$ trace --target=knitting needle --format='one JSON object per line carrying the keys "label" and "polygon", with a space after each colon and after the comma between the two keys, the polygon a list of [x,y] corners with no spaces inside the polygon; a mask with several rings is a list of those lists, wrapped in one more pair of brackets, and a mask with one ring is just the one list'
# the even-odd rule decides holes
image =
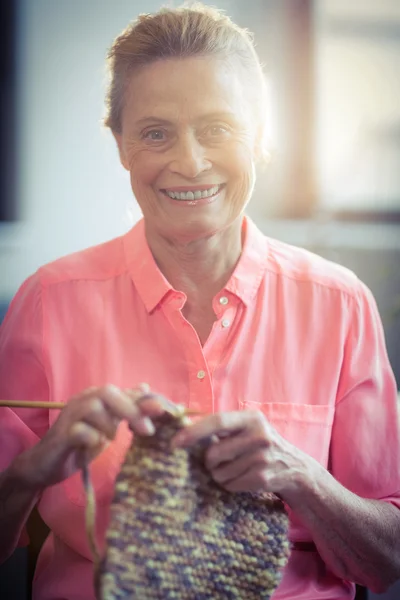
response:
{"label": "knitting needle", "polygon": [[0,400],[0,407],[19,408],[45,408],[61,409],[67,404],[60,402],[55,402],[33,401],[24,401]]}
{"label": "knitting needle", "polygon": [[[60,410],[65,407],[67,403],[57,402],[31,401],[7,400],[0,400],[0,407],[19,408],[33,408],[56,409]],[[190,416],[199,416],[205,414],[201,412],[191,409],[185,409],[183,414]]]}

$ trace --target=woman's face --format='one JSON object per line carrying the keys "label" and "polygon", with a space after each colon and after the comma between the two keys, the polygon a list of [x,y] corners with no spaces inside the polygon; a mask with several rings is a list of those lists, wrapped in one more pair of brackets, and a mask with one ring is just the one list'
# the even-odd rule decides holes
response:
{"label": "woman's face", "polygon": [[256,133],[248,100],[239,76],[240,70],[229,63],[213,58],[201,58],[159,60],[134,74],[130,82],[122,117],[122,134],[115,134],[123,166],[130,172],[132,189],[145,217],[147,230],[171,239],[189,241],[209,236],[231,225],[241,214],[250,198],[254,185],[254,152]]}

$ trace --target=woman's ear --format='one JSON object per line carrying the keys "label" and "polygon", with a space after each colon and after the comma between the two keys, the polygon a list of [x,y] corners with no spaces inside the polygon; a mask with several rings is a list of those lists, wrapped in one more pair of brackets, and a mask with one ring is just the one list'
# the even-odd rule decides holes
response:
{"label": "woman's ear", "polygon": [[129,171],[129,168],[125,152],[123,147],[122,134],[114,131],[112,131],[112,133],[117,144],[120,160],[121,163],[124,168]]}

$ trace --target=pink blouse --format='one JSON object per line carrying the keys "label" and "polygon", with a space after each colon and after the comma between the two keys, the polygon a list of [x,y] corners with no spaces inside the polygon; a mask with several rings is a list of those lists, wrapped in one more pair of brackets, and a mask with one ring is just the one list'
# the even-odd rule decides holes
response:
{"label": "pink blouse", "polygon": [[[381,499],[400,507],[400,451],[395,381],[387,357],[381,323],[372,295],[353,273],[305,251],[264,237],[249,219],[244,219],[245,241],[242,256],[228,283],[212,301],[217,320],[203,348],[193,327],[181,315],[186,295],[172,288],[157,267],[146,242],[143,220],[124,236],[66,257],[41,268],[23,284],[13,300],[0,332],[0,399],[37,399],[63,402],[84,388],[111,383],[127,388],[144,381],[175,402],[206,412],[258,408],[284,437],[324,465],[345,486],[362,497]],[[47,489],[40,500],[39,512],[52,531],[40,554],[34,581],[34,600],[93,600],[92,563],[84,526],[85,497],[79,473],[64,482]],[[316,552],[294,550],[273,600],[351,599],[355,585],[332,574]],[[5,468],[17,454],[37,443],[58,417],[58,410],[4,409],[0,409],[0,469]],[[104,539],[115,478],[131,438],[126,426],[121,424],[116,440],[93,462],[91,467],[98,503],[97,526],[99,540]],[[294,541],[311,541],[311,535],[292,513],[290,537]]]}

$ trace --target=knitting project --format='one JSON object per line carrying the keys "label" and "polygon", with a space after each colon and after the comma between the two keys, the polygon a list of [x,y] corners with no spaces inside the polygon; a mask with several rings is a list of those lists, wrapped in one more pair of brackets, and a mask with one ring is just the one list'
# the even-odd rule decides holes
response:
{"label": "knitting project", "polygon": [[280,572],[288,560],[289,544],[287,536],[288,520],[282,503],[273,494],[229,493],[215,483],[203,464],[204,443],[192,450],[170,449],[170,440],[182,425],[182,419],[176,416],[166,415],[158,420],[156,435],[135,438],[116,481],[115,494],[111,507],[110,523],[106,537],[107,550],[96,577],[96,587],[99,600],[139,599],[144,600],[269,600],[280,581]]}

